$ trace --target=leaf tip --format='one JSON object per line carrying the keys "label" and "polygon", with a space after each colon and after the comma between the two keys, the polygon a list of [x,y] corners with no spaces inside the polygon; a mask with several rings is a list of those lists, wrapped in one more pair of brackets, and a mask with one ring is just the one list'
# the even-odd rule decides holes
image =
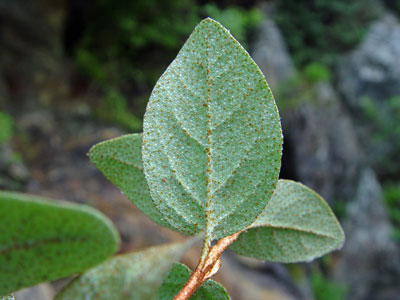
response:
{"label": "leaf tip", "polygon": [[92,161],[95,151],[96,147],[97,149],[98,144],[94,144],[96,145],[91,146],[87,153],[86,154],[89,158]]}
{"label": "leaf tip", "polygon": [[204,19],[199,23],[198,27],[205,27],[214,26],[220,28],[226,29],[221,23],[216,20],[211,18],[212,17],[208,17]]}

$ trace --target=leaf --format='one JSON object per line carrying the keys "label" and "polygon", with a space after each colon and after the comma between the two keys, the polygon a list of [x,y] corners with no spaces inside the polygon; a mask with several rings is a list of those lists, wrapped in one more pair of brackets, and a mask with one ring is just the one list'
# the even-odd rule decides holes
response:
{"label": "leaf", "polygon": [[0,300],[14,300],[15,299],[13,294],[11,294],[7,296],[0,296]]}
{"label": "leaf", "polygon": [[[171,300],[180,290],[190,277],[191,272],[189,268],[182,264],[176,263],[172,268],[165,279],[161,287],[159,292],[159,296],[158,300]],[[190,298],[190,300],[226,300],[230,298],[227,292],[224,287],[220,284],[212,280],[208,280],[202,284]]]}
{"label": "leaf", "polygon": [[134,203],[142,212],[155,222],[166,227],[171,227],[163,219],[163,217],[157,209],[151,197],[143,171],[141,150],[142,138],[142,134],[130,134],[117,138],[108,140],[100,143],[91,148],[89,152],[90,159],[102,173],[124,193],[128,199]]}
{"label": "leaf", "polygon": [[176,58],[161,77],[155,87],[149,101],[144,119],[143,148],[143,167],[152,197],[158,209],[168,222],[177,230],[187,234],[194,234],[205,229],[207,238],[218,239],[236,232],[250,225],[264,208],[276,185],[280,166],[282,138],[279,116],[272,94],[260,70],[248,54],[223,26],[208,17],[199,24],[186,42]]}
{"label": "leaf", "polygon": [[248,230],[240,234],[237,240],[230,246],[232,250],[239,254],[253,257],[264,260],[287,263],[292,262],[308,261],[341,247],[344,241],[344,233],[339,223],[331,210],[325,201],[311,189],[299,183],[287,180],[279,180],[276,190],[262,213],[250,227]]}
{"label": "leaf", "polygon": [[0,129],[1,127],[0,134],[0,145],[10,140],[12,137],[14,133],[14,132],[13,128],[14,124],[13,120],[11,116],[5,113],[0,111]]}
{"label": "leaf", "polygon": [[75,280],[57,295],[56,300],[84,300],[88,299],[105,300],[150,300],[155,298],[163,279],[171,266],[175,261],[179,260],[181,256],[193,243],[193,239],[183,243],[179,243],[149,248],[142,251],[116,256],[90,270]]}
{"label": "leaf", "polygon": [[80,272],[101,262],[117,250],[119,239],[116,230],[105,216],[96,210],[82,205],[44,201],[42,198],[16,193],[0,191],[0,296],[13,291],[45,281],[54,280]]}

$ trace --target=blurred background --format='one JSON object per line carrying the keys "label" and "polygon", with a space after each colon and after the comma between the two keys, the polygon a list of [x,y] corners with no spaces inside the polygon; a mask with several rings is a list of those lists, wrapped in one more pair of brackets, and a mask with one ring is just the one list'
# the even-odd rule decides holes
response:
{"label": "blurred background", "polygon": [[[225,285],[234,300],[300,299],[330,300],[349,299],[400,299],[400,0],[282,0],[268,1],[138,0],[134,1],[112,0],[0,0],[0,189],[16,190],[95,206],[109,216],[117,226],[122,236],[121,253],[164,242],[182,239],[180,235],[159,227],[145,217],[89,163],[86,153],[97,142],[131,132],[140,132],[146,104],[155,82],[175,56],[194,27],[203,17],[210,16],[225,25],[251,54],[264,73],[274,93],[281,115],[285,135],[281,177],[300,181],[313,188],[327,200],[343,224],[347,239],[343,249],[310,263],[282,265],[249,260],[226,253],[218,279]],[[17,300],[49,300],[65,281],[50,284],[44,284],[17,294]],[[185,261],[189,266],[195,264],[197,253],[193,252]]]}

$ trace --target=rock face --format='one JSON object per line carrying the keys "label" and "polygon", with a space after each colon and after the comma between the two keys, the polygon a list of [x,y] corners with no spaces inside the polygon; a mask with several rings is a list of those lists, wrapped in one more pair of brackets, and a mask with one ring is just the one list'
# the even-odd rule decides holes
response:
{"label": "rock face", "polygon": [[55,294],[54,290],[51,285],[47,283],[43,283],[30,288],[27,288],[19,291],[15,293],[15,299],[20,300],[34,300],[38,299],[45,300],[52,300]]}
{"label": "rock face", "polygon": [[290,79],[294,74],[294,67],[292,62],[289,58],[289,54],[281,34],[275,23],[270,18],[266,18],[259,26],[256,32],[256,36],[254,40],[252,55],[253,58],[257,63],[261,70],[265,75],[269,84],[272,88],[276,87],[280,83]]}
{"label": "rock face", "polygon": [[[301,104],[293,110],[282,114],[283,131],[285,136],[284,155],[282,170],[286,170],[285,162],[290,161],[289,170],[281,175],[300,181],[316,190],[328,201],[332,204],[336,200],[349,200],[354,194],[354,184],[360,171],[360,153],[353,127],[350,117],[345,113],[335,92],[330,84],[322,82],[310,88],[312,99]],[[285,153],[286,149],[290,153]],[[291,156],[290,160],[287,156]]]}
{"label": "rock face", "polygon": [[384,101],[390,97],[400,95],[400,66],[399,62],[400,52],[400,23],[393,15],[387,14],[381,19],[374,23],[369,30],[364,40],[361,45],[346,57],[343,60],[338,69],[338,85],[340,90],[349,106],[355,110],[360,109],[360,99],[363,97],[369,97],[377,101]]}
{"label": "rock face", "polygon": [[344,58],[338,68],[338,86],[345,102],[351,110],[358,125],[358,133],[362,147],[367,148],[366,157],[380,177],[398,177],[400,172],[400,166],[392,164],[393,160],[397,160],[400,150],[400,121],[398,117],[400,109],[400,66],[399,62],[400,52],[400,21],[395,17],[389,14],[372,24],[362,44]]}
{"label": "rock face", "polygon": [[303,104],[293,111],[282,116],[284,133],[293,155],[291,168],[295,171],[296,179],[315,189],[319,193],[333,206],[340,200],[346,203],[346,209],[341,221],[345,229],[346,239],[344,248],[335,254],[337,263],[331,271],[336,279],[349,287],[348,299],[397,299],[388,296],[400,294],[400,276],[387,276],[384,280],[380,275],[384,269],[387,274],[400,274],[399,253],[392,239],[392,228],[383,204],[383,197],[381,187],[374,172],[364,163],[362,151],[358,145],[356,131],[349,115],[341,104],[340,99],[328,83],[320,83],[312,87],[314,99],[308,103]]}
{"label": "rock face", "polygon": [[347,284],[351,287],[349,299],[382,299],[393,300],[397,299],[400,292],[400,257],[395,244],[392,239],[392,227],[388,220],[386,212],[382,204],[382,194],[380,185],[373,171],[368,168],[364,168],[360,175],[358,184],[356,186],[356,194],[354,200],[350,202],[347,208],[347,215],[344,225],[346,235],[346,242],[341,252],[341,258],[335,272],[337,280]]}
{"label": "rock face", "polygon": [[[342,251],[335,253],[335,259],[329,274],[348,285],[349,289],[348,299],[356,300],[371,299],[400,299],[400,260],[398,247],[391,240],[391,226],[383,205],[381,187],[373,171],[365,164],[363,148],[359,146],[357,131],[351,113],[360,109],[359,97],[368,96],[381,103],[387,98],[400,93],[400,25],[394,17],[388,15],[373,25],[362,45],[347,57],[338,69],[338,80],[343,100],[335,91],[330,83],[321,82],[307,86],[307,94],[299,105],[282,113],[285,140],[282,176],[300,181],[313,188],[333,205],[340,200],[347,204],[342,220],[347,240]],[[57,62],[60,44],[61,27],[51,20],[63,20],[63,0],[56,1],[44,0],[31,2],[20,0],[0,0],[0,106],[7,106],[7,102],[29,98],[36,98],[45,103],[50,99],[59,99],[67,89],[64,70]],[[34,170],[28,191],[63,199],[64,195],[79,201],[85,199],[108,212],[119,228],[124,242],[124,251],[146,246],[168,236],[168,231],[162,231],[143,216],[118,191],[99,179],[100,174],[88,165],[85,155],[94,135],[80,124],[76,126],[81,141],[78,146],[70,133],[59,136],[58,127],[50,117],[43,123],[32,113],[19,120],[22,128],[35,128],[58,154],[64,148],[69,152],[69,156],[48,155],[50,173],[42,168]],[[229,256],[226,266],[227,279],[234,291],[239,278],[245,285],[236,299],[313,299],[312,293],[301,291],[290,283],[289,275],[281,271],[281,266],[275,265],[251,268],[260,270],[256,275]],[[254,42],[252,55],[266,76],[280,103],[284,102],[276,92],[280,86],[294,76],[295,70],[279,30],[271,19],[267,19],[260,26]],[[22,299],[51,299],[51,293],[35,289],[16,296]],[[42,7],[54,7],[53,11],[44,11]],[[26,30],[33,25],[37,30]],[[169,239],[178,238],[169,233]],[[112,137],[103,135],[100,140]]]}
{"label": "rock face", "polygon": [[14,1],[0,0],[0,91],[4,87],[9,97],[8,101],[23,101],[27,99],[37,99],[42,103],[48,103],[52,99],[58,99],[64,95],[67,89],[65,80],[66,66],[60,63],[62,55],[61,43],[64,17],[66,10],[64,0],[52,1],[24,1],[18,0]]}
{"label": "rock face", "polygon": [[[357,99],[365,93],[370,96],[400,92],[400,77],[398,60],[400,47],[395,44],[400,41],[394,18],[388,16],[373,26],[361,48],[363,52],[350,55],[352,59],[341,66],[338,79],[341,86],[341,92],[346,95],[346,104],[329,82],[320,82],[315,84],[303,83],[299,94],[296,90],[292,93],[301,100],[297,105],[281,111],[283,130],[285,136],[281,176],[300,181],[313,188],[319,193],[333,206],[339,201],[345,202],[345,211],[341,221],[346,234],[345,248],[335,254],[335,262],[329,274],[349,287],[348,299],[362,300],[367,299],[397,299],[400,292],[400,265],[399,252],[391,237],[391,225],[384,207],[381,187],[374,172],[366,163],[362,149],[359,145],[357,124],[353,120],[353,116],[350,112],[358,107]],[[276,45],[264,45],[264,49],[275,49],[267,55],[261,56],[255,55],[256,62],[260,65],[267,78],[279,68],[275,62],[283,66],[292,65],[284,47],[276,49]],[[284,84],[290,77],[286,75],[274,76],[273,84],[277,86]],[[275,92],[278,104],[284,105],[285,99]],[[373,58],[376,48],[384,49],[379,57]],[[279,39],[265,38],[264,43],[272,42]],[[276,30],[273,25],[269,30],[264,28],[265,33]]]}

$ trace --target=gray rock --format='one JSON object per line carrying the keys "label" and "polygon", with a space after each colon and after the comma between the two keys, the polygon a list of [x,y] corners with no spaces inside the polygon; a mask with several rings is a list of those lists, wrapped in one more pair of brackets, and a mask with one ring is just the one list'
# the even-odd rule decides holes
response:
{"label": "gray rock", "polygon": [[15,299],[18,300],[52,300],[55,294],[54,290],[51,285],[47,283],[42,283],[44,284],[37,285],[30,288],[27,288],[19,291],[15,293]]}
{"label": "gray rock", "polygon": [[294,75],[295,70],[293,64],[282,36],[276,24],[268,17],[257,27],[256,34],[253,45],[252,57],[258,65],[266,77],[269,85],[273,88],[277,87],[281,83],[291,79]]}
{"label": "gray rock", "polygon": [[399,299],[400,291],[400,256],[392,237],[392,227],[389,221],[382,202],[382,193],[380,185],[373,171],[368,168],[363,168],[357,187],[357,193],[354,201],[350,202],[347,208],[347,216],[344,227],[346,234],[346,242],[340,254],[341,258],[335,272],[338,280],[350,286],[350,292],[349,299]]}
{"label": "gray rock", "polygon": [[400,95],[400,66],[399,62],[400,52],[400,24],[397,18],[390,14],[386,14],[379,20],[372,24],[361,45],[347,56],[343,60],[338,67],[338,86],[345,99],[350,107],[355,110],[360,110],[361,97],[368,97],[377,101],[383,101],[393,96]]}
{"label": "gray rock", "polygon": [[258,263],[259,266],[250,268],[244,264],[239,262],[235,256],[231,255],[224,255],[222,258],[222,265],[220,270],[221,280],[223,284],[227,289],[233,300],[257,300],[261,299],[270,300],[296,300],[313,299],[311,298],[302,296],[299,290],[294,284],[286,270],[281,264]]}
{"label": "gray rock", "polygon": [[381,187],[373,171],[369,168],[364,168],[361,173],[359,179],[356,196],[354,201],[350,202],[347,208],[347,221],[345,225],[347,229],[348,241],[346,244],[346,249],[348,253],[352,253],[358,255],[361,247],[365,248],[364,256],[369,252],[377,252],[389,250],[393,250],[395,245],[391,237],[392,229],[390,222],[388,220],[386,211],[383,205],[382,192]]}
{"label": "gray rock", "polygon": [[[396,176],[400,172],[400,167],[392,162],[397,159],[400,152],[400,131],[395,128],[400,126],[400,121],[396,121],[397,117],[392,98],[400,96],[400,21],[392,15],[386,14],[383,18],[372,24],[361,45],[344,58],[342,62],[338,67],[338,87],[355,120],[361,146],[366,149],[366,158],[380,177]],[[369,102],[371,107],[368,114],[363,106]]]}
{"label": "gray rock", "polygon": [[300,181],[314,189],[332,204],[336,199],[347,200],[352,198],[355,193],[354,188],[360,168],[360,150],[357,143],[357,138],[350,118],[341,105],[337,95],[329,83],[321,82],[312,87],[309,95],[311,98],[294,109],[283,114],[282,122],[285,141],[283,149],[282,176]]}
{"label": "gray rock", "polygon": [[[316,190],[333,206],[339,199],[347,204],[343,223],[347,239],[344,248],[335,254],[335,263],[330,270],[337,280],[347,285],[349,289],[349,299],[398,299],[400,283],[400,262],[398,252],[391,238],[391,226],[383,204],[381,187],[373,171],[367,166],[362,149],[359,145],[357,131],[349,111],[329,82],[321,82],[308,86],[300,82],[300,88],[293,87],[293,93],[298,100],[295,105],[282,111],[282,125],[285,138],[281,176],[300,181]],[[364,92],[373,95],[374,89],[365,89],[367,85],[386,86],[387,93],[400,89],[400,85],[389,85],[397,77],[399,65],[395,65],[392,58],[400,56],[396,42],[391,41],[389,46],[382,45],[380,39],[393,39],[397,36],[396,21],[391,17],[387,17],[371,27],[374,29],[368,35],[366,41],[361,48],[365,54],[356,52],[342,65],[339,74],[344,78],[339,78],[342,93],[346,94],[346,100],[357,106],[357,100]],[[253,54],[269,82],[275,89],[292,77],[295,72],[283,41],[272,21],[268,20],[261,25]],[[376,59],[374,56],[373,48],[387,47]],[[278,95],[278,104],[284,104],[285,99]],[[391,34],[379,37],[381,31],[386,31]],[[361,70],[359,64],[368,65]],[[387,69],[389,73],[381,73]]]}
{"label": "gray rock", "polygon": [[[341,104],[340,99],[328,83],[320,83],[312,87],[311,99],[290,112],[286,113],[282,119],[286,140],[284,145],[284,157],[289,154],[292,158],[289,167],[292,178],[300,181],[313,188],[319,193],[333,206],[338,199],[347,202],[345,216],[342,220],[346,236],[345,248],[335,254],[335,264],[331,270],[337,280],[347,285],[349,289],[349,299],[355,300],[372,299],[397,299],[390,295],[400,295],[400,258],[398,249],[392,239],[392,228],[384,206],[381,187],[373,170],[366,165],[360,148],[352,121],[347,111]],[[283,159],[283,171],[286,164],[288,160]],[[290,153],[285,153],[288,148]]]}

